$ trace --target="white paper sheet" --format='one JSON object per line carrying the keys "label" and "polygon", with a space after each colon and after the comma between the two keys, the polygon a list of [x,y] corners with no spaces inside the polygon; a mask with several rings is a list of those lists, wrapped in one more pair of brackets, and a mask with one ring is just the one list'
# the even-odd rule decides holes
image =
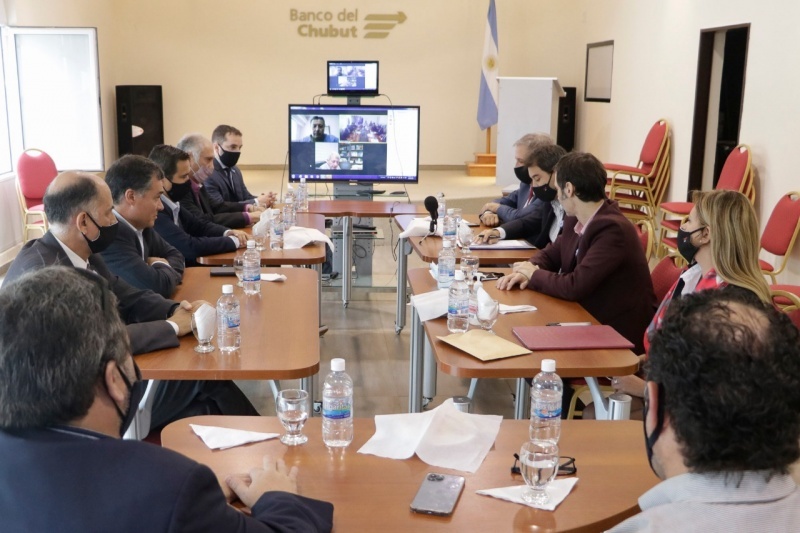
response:
{"label": "white paper sheet", "polygon": [[320,231],[314,228],[307,228],[292,226],[284,231],[283,242],[284,249],[299,249],[313,242],[325,242],[330,248],[334,252],[334,247],[330,238]]}
{"label": "white paper sheet", "polygon": [[548,484],[546,491],[549,497],[549,501],[545,504],[539,505],[527,502],[522,498],[522,494],[527,488],[525,484],[501,488],[481,490],[476,491],[477,494],[493,497],[511,502],[549,511],[554,511],[557,507],[568,495],[579,479],[575,477],[569,478],[557,479]]}
{"label": "white paper sheet", "polygon": [[412,295],[410,298],[411,303],[417,310],[419,317],[422,322],[440,317],[446,314],[448,309],[448,289],[440,289],[417,295]]}
{"label": "white paper sheet", "polygon": [[471,244],[469,248],[480,250],[488,250],[519,249],[535,249],[535,247],[528,242],[520,239],[518,240],[500,240],[493,244]]}
{"label": "white paper sheet", "polygon": [[226,449],[245,444],[267,440],[278,437],[279,433],[265,433],[248,431],[228,428],[190,424],[192,429],[203,441],[210,449]]}

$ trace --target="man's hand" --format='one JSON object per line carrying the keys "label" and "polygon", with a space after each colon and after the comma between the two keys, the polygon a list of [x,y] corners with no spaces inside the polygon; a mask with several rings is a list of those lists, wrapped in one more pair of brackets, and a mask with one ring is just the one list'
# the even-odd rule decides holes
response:
{"label": "man's hand", "polygon": [[641,398],[644,396],[645,382],[643,379],[635,375],[628,375],[624,376],[617,376],[612,379],[612,386],[616,391]]}
{"label": "man's hand", "polygon": [[239,242],[239,248],[245,247],[249,238],[250,238],[248,234],[243,231],[239,230],[230,230],[229,236],[235,236]]}
{"label": "man's hand", "polygon": [[147,264],[150,266],[157,262],[161,262],[164,263],[169,264],[167,260],[165,258],[157,257],[148,257],[147,260]]}
{"label": "man's hand", "polygon": [[257,210],[253,211],[249,211],[248,215],[252,224],[256,223],[260,220],[262,212],[263,211]]}
{"label": "man's hand", "polygon": [[519,285],[520,289],[525,289],[528,285],[532,274],[539,268],[536,266],[529,262],[520,262],[514,264],[513,271],[512,273],[499,279],[496,284],[496,287],[501,290],[509,290],[516,285]]}
{"label": "man's hand", "polygon": [[489,227],[495,227],[500,225],[500,220],[498,215],[490,211],[486,211],[481,214],[479,218],[483,225]]}
{"label": "man's hand", "polygon": [[182,336],[191,332],[191,316],[194,308],[193,304],[185,300],[183,300],[170,317],[169,320],[178,326],[178,336]]}
{"label": "man's hand", "polygon": [[262,206],[266,208],[273,206],[276,200],[276,195],[271,191],[268,193],[263,193],[257,197],[257,205]]}
{"label": "man's hand", "polygon": [[473,239],[473,243],[478,244],[494,244],[500,240],[500,232],[496,229],[492,229],[488,230],[481,232]]}
{"label": "man's hand", "polygon": [[226,482],[231,489],[245,505],[252,508],[264,492],[271,491],[283,491],[297,494],[297,476],[298,470],[296,466],[288,470],[283,459],[275,459],[268,455],[263,458],[263,468],[253,468],[248,475],[231,475],[227,477]]}

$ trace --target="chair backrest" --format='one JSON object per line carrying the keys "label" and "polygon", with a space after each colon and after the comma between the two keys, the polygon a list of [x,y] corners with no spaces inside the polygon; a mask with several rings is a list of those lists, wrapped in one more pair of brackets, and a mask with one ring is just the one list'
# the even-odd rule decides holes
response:
{"label": "chair backrest", "polygon": [[663,119],[659,119],[651,128],[646,138],[640,154],[640,167],[644,172],[649,173],[658,160],[663,151],[664,146],[668,138],[669,128],[667,121]]}
{"label": "chair backrest", "polygon": [[793,246],[800,228],[800,192],[790,192],[782,197],[777,203],[770,216],[761,237],[761,247],[766,251],[777,256],[786,256]]}
{"label": "chair backrest", "polygon": [[752,203],[755,198],[755,191],[752,185],[753,177],[752,177],[751,154],[749,147],[744,144],[740,144],[731,151],[726,160],[715,188],[717,190],[726,190],[737,191],[745,194]]}
{"label": "chair backrest", "polygon": [[639,220],[634,224],[647,260],[649,262],[652,256],[654,245],[654,232],[652,224],[649,220]]}
{"label": "chair backrest", "polygon": [[651,278],[657,302],[661,302],[664,298],[669,290],[679,277],[682,269],[676,265],[674,256],[666,256],[655,266],[651,273]]}
{"label": "chair backrest", "polygon": [[[800,298],[792,292],[771,288],[770,292],[773,299],[773,303],[782,309],[790,318],[795,325],[800,329]],[[788,300],[788,305],[780,306],[782,299],[784,303]]]}
{"label": "chair backrest", "polygon": [[42,203],[42,199],[48,186],[56,176],[58,172],[55,164],[51,157],[46,153],[37,149],[27,149],[20,156],[17,163],[17,174],[19,189],[28,207]]}

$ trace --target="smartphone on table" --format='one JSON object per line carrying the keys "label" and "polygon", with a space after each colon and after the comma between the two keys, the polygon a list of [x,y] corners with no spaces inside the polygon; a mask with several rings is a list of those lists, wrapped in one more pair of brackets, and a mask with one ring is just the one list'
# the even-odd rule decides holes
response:
{"label": "smartphone on table", "polygon": [[464,487],[465,481],[464,477],[430,472],[426,475],[411,505],[411,510],[415,512],[440,516],[448,516],[452,514]]}

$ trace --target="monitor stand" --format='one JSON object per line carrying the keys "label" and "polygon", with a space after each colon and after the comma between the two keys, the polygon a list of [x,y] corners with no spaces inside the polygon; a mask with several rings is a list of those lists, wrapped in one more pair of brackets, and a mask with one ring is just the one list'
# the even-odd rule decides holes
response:
{"label": "monitor stand", "polygon": [[[371,285],[372,267],[372,261],[375,243],[374,238],[374,232],[354,229],[354,245],[358,247],[359,252],[354,254],[352,250],[348,251],[351,256],[350,264],[355,266],[355,277],[368,285]],[[372,201],[373,183],[334,183],[334,199]],[[343,218],[334,218],[333,222],[334,232],[338,229],[338,239],[334,236],[334,270],[341,270],[343,262],[342,257],[345,248],[341,239],[344,222]],[[372,217],[353,217],[349,223],[372,227],[373,221]]]}
{"label": "monitor stand", "polygon": [[361,97],[357,96],[348,96],[347,99],[347,105],[356,106],[360,106],[361,104]]}

